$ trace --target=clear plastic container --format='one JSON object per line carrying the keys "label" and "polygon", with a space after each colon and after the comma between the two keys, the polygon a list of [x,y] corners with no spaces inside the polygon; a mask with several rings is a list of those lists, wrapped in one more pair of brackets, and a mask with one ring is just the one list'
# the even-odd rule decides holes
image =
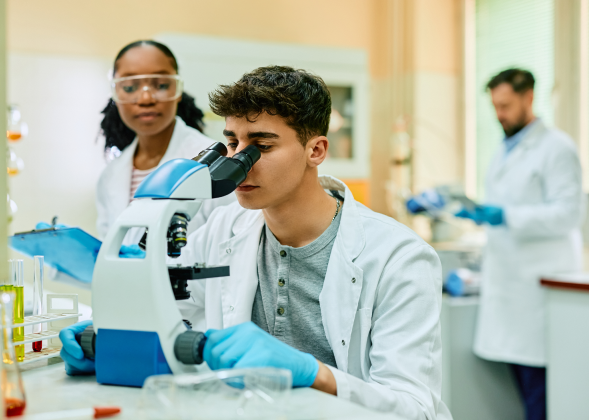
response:
{"label": "clear plastic container", "polygon": [[287,403],[292,384],[291,372],[283,369],[267,368],[252,368],[250,369],[231,369],[192,374],[150,376],[144,383],[140,405],[141,418],[145,420],[188,420],[273,419],[281,418],[286,415]]}

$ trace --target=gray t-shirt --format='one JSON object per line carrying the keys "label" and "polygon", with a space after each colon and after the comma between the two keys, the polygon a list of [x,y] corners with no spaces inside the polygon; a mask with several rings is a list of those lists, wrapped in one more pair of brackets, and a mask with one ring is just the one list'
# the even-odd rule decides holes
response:
{"label": "gray t-shirt", "polygon": [[299,350],[310,354],[325,364],[336,367],[336,362],[330,345],[327,340],[322,321],[319,297],[324,281],[330,256],[337,234],[343,209],[321,236],[308,245],[298,248],[281,245],[267,226],[263,229],[258,250],[257,265],[259,282],[254,301],[252,313],[252,321],[261,328],[285,343]]}

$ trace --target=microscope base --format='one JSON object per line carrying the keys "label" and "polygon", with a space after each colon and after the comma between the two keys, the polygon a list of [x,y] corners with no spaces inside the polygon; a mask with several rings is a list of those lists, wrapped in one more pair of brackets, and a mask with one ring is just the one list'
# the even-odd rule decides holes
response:
{"label": "microscope base", "polygon": [[104,384],[138,387],[142,387],[145,380],[148,376],[163,374],[172,374],[163,352],[157,332],[104,329],[99,329],[96,338],[96,374],[97,382]]}

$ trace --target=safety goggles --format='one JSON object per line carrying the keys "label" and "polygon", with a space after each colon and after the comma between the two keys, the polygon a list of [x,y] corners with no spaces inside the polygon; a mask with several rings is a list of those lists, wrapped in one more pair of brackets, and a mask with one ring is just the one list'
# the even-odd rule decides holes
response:
{"label": "safety goggles", "polygon": [[181,78],[177,75],[138,75],[113,79],[111,85],[112,97],[115,102],[123,104],[136,103],[147,93],[156,101],[161,102],[171,101],[177,99],[182,94],[183,88],[183,83]]}

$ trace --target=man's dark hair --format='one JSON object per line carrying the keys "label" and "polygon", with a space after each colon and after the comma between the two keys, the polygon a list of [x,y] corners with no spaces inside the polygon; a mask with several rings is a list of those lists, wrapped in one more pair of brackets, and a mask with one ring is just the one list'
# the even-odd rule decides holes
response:
{"label": "man's dark hair", "polygon": [[331,111],[331,98],[328,88],[321,78],[303,70],[298,70],[285,66],[270,66],[259,68],[242,76],[238,82],[230,85],[222,85],[209,95],[210,107],[215,114],[224,117],[246,117],[249,121],[253,121],[263,112],[284,118],[287,124],[296,131],[300,141],[304,146],[310,138],[320,135],[327,135]]}
{"label": "man's dark hair", "polygon": [[491,78],[486,86],[486,90],[491,90],[503,83],[507,83],[511,85],[513,89],[516,93],[522,93],[534,89],[535,80],[531,72],[522,69],[512,68],[503,71]]}

